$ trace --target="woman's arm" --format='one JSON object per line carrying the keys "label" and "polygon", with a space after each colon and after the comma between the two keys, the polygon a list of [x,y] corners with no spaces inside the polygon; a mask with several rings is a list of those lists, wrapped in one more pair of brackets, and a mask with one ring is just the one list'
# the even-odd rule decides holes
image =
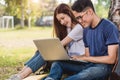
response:
{"label": "woman's arm", "polygon": [[66,36],[61,42],[62,45],[64,46],[71,42],[73,39],[68,36]]}
{"label": "woman's arm", "polygon": [[69,43],[73,40],[77,40],[76,41],[83,38],[83,29],[81,25],[80,24],[76,24],[74,27],[68,34],[61,42],[63,46],[67,45]]}

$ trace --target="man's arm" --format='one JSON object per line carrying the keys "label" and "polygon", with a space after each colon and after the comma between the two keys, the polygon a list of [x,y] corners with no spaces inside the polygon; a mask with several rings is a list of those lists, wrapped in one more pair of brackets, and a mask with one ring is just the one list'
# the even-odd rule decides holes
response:
{"label": "man's arm", "polygon": [[108,48],[108,55],[104,56],[73,56],[73,59],[78,60],[84,60],[89,62],[98,63],[112,64],[114,64],[116,59],[117,54],[119,45],[117,44],[115,45],[109,45]]}

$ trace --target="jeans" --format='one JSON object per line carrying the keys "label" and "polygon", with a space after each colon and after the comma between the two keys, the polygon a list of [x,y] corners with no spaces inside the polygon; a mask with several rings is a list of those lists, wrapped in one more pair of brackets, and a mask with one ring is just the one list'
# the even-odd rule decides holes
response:
{"label": "jeans", "polygon": [[31,68],[33,73],[35,72],[44,65],[46,64],[46,63],[40,54],[40,52],[38,51],[36,51],[35,55],[28,61],[25,63],[25,66],[27,66]]}
{"label": "jeans", "polygon": [[[87,63],[79,63],[75,62],[77,63],[62,61],[63,62],[59,61],[57,61],[53,63],[51,67],[50,74],[49,73],[48,78],[53,78],[50,80],[60,80],[62,76],[63,73],[68,72],[73,72],[74,74],[64,79],[65,80],[97,80],[97,79],[102,77],[102,78],[108,75],[109,73],[110,75],[111,70],[111,66],[106,64],[101,64],[89,63],[91,62]],[[47,80],[47,78],[45,79]]]}

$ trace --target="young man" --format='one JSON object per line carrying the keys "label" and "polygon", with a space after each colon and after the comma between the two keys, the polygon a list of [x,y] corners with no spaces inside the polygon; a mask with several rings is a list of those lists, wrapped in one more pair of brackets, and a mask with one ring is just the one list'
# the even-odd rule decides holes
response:
{"label": "young man", "polygon": [[73,55],[72,58],[74,60],[81,60],[88,61],[88,63],[84,63],[78,64],[64,62],[55,62],[53,63],[51,68],[50,73],[46,79],[44,80],[60,80],[62,73],[67,72],[71,72],[75,73],[75,74],[68,77],[63,80],[96,80],[101,79],[99,80],[104,80],[104,78],[110,74],[112,67],[113,64],[115,63],[118,49],[119,39],[118,30],[116,26],[113,23],[106,19],[102,19],[95,14],[95,11],[92,3],[91,0],[78,0],[73,4],[72,9],[74,14],[76,18],[84,28],[85,28],[83,33],[83,37],[85,48],[85,55],[83,56],[77,56]]}
{"label": "young man", "polygon": [[118,49],[119,37],[117,28],[113,23],[106,19],[102,19],[95,14],[95,11],[92,3],[91,0],[78,0],[73,4],[72,9],[74,14],[76,18],[81,24],[85,28],[84,31],[84,41],[86,49],[86,56],[82,57],[77,56],[75,57],[74,55],[73,59],[80,59],[95,63],[111,64],[115,64],[114,63],[116,59],[116,54]]}
{"label": "young man", "polygon": [[[109,69],[110,67],[110,65],[114,64],[116,59],[118,47],[119,41],[119,37],[117,28],[113,23],[106,19],[102,19],[96,15],[93,5],[91,1],[92,0],[78,0],[72,5],[72,9],[74,14],[76,18],[81,24],[85,28],[87,29],[84,29],[84,41],[86,49],[85,48],[86,52],[85,53],[86,55],[82,57],[78,56],[73,56],[73,59],[84,60],[88,61],[92,63],[94,63],[94,65],[93,65],[86,69],[86,70],[91,68],[92,69],[94,67],[100,67],[101,66],[96,66],[96,64],[103,64],[108,65],[105,70]],[[108,74],[107,72],[103,70],[102,74],[103,74],[104,74],[103,77],[104,76]],[[99,74],[99,70],[100,70],[99,68],[96,70],[96,74],[99,75],[101,75],[101,74]],[[104,73],[106,73],[105,75]],[[91,80],[90,78],[89,80]]]}

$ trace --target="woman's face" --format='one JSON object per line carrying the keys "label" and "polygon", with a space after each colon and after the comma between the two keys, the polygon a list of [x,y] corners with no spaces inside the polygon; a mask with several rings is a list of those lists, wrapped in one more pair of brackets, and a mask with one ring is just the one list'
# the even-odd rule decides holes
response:
{"label": "woman's face", "polygon": [[69,16],[63,13],[59,13],[61,14],[57,14],[56,17],[61,24],[68,27],[71,27],[72,24],[71,19]]}

